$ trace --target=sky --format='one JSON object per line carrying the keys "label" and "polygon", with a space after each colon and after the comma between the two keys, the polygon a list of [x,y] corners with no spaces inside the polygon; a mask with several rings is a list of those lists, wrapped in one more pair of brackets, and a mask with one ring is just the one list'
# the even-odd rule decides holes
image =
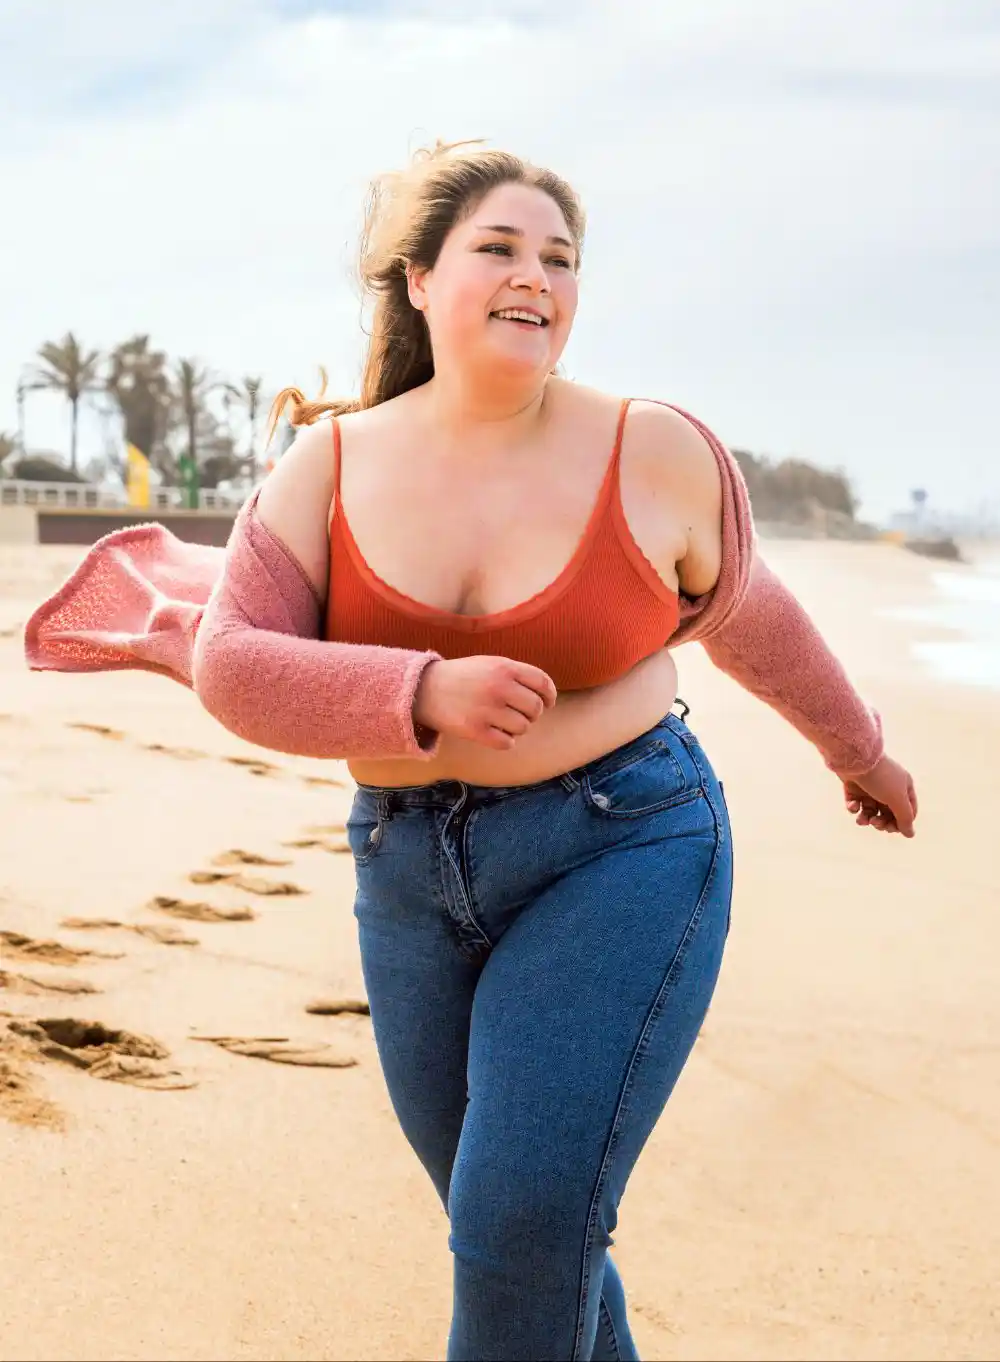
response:
{"label": "sky", "polygon": [[[480,137],[561,172],[582,192],[589,218],[578,319],[564,360],[570,376],[622,395],[666,399],[694,412],[731,446],[845,469],[873,519],[908,504],[911,489],[922,486],[939,509],[1000,509],[1000,433],[995,411],[1000,335],[1000,5],[991,0],[681,0],[505,0],[425,0],[177,0],[170,6],[108,0],[2,0],[0,25],[0,431],[16,430],[16,380],[42,343],[70,331],[101,350],[139,331],[173,356],[196,357],[227,377],[262,374],[271,391],[293,382],[315,392],[321,363],[339,394],[356,392],[363,341],[353,267],[365,185],[432,140]],[[68,449],[68,413],[56,397],[29,395],[26,426],[29,447]],[[99,423],[84,416],[82,454],[98,450]]]}

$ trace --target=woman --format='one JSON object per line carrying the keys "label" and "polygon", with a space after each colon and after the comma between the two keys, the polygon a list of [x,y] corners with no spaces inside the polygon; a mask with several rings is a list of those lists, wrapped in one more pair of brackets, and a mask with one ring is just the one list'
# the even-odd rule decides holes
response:
{"label": "woman", "polygon": [[[294,389],[279,396],[303,431],[240,515],[223,565],[146,529],[110,537],[28,627],[28,657],[34,667],[148,666],[192,684],[205,706],[235,733],[279,750],[347,758],[358,788],[348,829],[357,869],[356,915],[376,1042],[396,1114],[448,1211],[455,1271],[450,1359],[635,1359],[622,1285],[608,1251],[626,1181],[686,1061],[713,993],[729,923],[733,856],[723,791],[693,731],[676,715],[675,643],[701,637],[714,661],[788,717],[825,755],[859,824],[911,836],[916,807],[910,776],[883,753],[880,727],[797,604],[756,556],[745,488],[732,458],[701,424],[665,404],[617,399],[554,376],[575,317],[584,220],[576,195],[560,178],[501,153],[439,146],[372,193],[361,270],[376,304],[360,404],[309,403]],[[113,585],[122,556],[132,556],[129,592],[148,579],[147,617]]]}

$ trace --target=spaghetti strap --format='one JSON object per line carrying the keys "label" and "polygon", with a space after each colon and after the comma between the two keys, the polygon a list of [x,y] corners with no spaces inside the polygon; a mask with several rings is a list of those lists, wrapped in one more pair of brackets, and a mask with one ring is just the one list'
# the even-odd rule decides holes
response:
{"label": "spaghetti strap", "polygon": [[607,488],[607,505],[611,506],[616,502],[621,506],[621,488],[620,484],[621,454],[626,419],[632,399],[628,398],[622,400],[617,427],[615,444],[608,471]]}
{"label": "spaghetti strap", "polygon": [[332,431],[334,472],[334,482],[333,499],[334,505],[339,500],[340,492],[341,452],[341,434],[338,420],[335,416],[331,419]]}
{"label": "spaghetti strap", "polygon": [[632,399],[628,398],[622,400],[617,428],[615,444],[613,454],[613,462],[619,462],[626,419]]}

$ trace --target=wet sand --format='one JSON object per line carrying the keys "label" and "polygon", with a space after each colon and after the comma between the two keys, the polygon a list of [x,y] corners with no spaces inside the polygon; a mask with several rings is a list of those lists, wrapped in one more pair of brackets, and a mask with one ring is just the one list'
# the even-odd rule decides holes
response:
{"label": "wet sand", "polygon": [[[344,766],[266,754],[229,736],[179,687],[148,675],[32,676],[23,666],[19,629],[33,604],[67,573],[77,549],[0,549],[0,1224],[0,1357],[11,1359],[418,1359],[443,1356],[451,1276],[444,1217],[390,1110],[369,1032],[352,914],[353,872],[342,834],[352,788]],[[636,1171],[623,1205],[616,1247],[642,1356],[652,1359],[988,1359],[1000,1355],[995,1265],[1000,1261],[1000,989],[1000,863],[995,852],[1000,756],[1000,693],[937,682],[913,661],[914,622],[878,617],[873,607],[919,608],[939,567],[888,545],[779,543],[767,550],[884,716],[890,748],[915,771],[922,807],[914,842],[856,829],[816,754],[776,716],[711,669],[697,645],[677,654],[690,716],[725,782],[737,843],[737,887],[728,953],[716,999],[688,1068]]]}

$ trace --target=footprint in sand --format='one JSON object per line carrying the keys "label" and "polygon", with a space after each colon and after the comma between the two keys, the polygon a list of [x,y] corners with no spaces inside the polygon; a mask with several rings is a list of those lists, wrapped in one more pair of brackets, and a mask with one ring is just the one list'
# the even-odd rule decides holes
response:
{"label": "footprint in sand", "polygon": [[345,782],[341,780],[318,776],[304,775],[299,777],[303,783],[309,786],[319,787],[345,788]]}
{"label": "footprint in sand", "polygon": [[156,895],[147,906],[183,919],[211,923],[252,921],[256,919],[256,913],[249,907],[231,908],[218,908],[203,902],[191,902],[164,895]]}
{"label": "footprint in sand", "polygon": [[83,722],[69,722],[65,725],[71,729],[88,732],[116,741],[120,741],[127,737],[125,733],[105,725]]}
{"label": "footprint in sand", "polygon": [[329,1043],[307,1040],[295,1041],[287,1037],[240,1037],[195,1035],[192,1039],[214,1044],[232,1053],[279,1063],[310,1067],[343,1068],[356,1066],[358,1062],[355,1057]]}
{"label": "footprint in sand", "polygon": [[240,849],[232,849],[223,852],[212,858],[212,865],[223,866],[242,865],[272,867],[284,867],[291,864],[291,860],[269,858],[254,852]]}
{"label": "footprint in sand", "polygon": [[677,1325],[662,1311],[655,1307],[646,1305],[639,1301],[630,1302],[636,1313],[646,1318],[669,1334],[676,1336],[678,1332]]}
{"label": "footprint in sand", "polygon": [[280,772],[281,768],[274,764],[261,759],[237,756],[227,756],[222,759],[227,763],[244,769],[253,775],[262,776],[269,776]]}
{"label": "footprint in sand", "polygon": [[0,990],[5,989],[13,993],[29,995],[65,994],[76,995],[93,994],[100,991],[96,986],[88,982],[56,973],[44,977],[22,973],[0,970]]}
{"label": "footprint in sand", "polygon": [[127,930],[166,945],[195,946],[200,944],[199,940],[189,936],[179,927],[173,924],[147,923],[131,924],[108,918],[90,918],[70,917],[62,920],[60,926],[72,930],[110,930],[114,929]]}
{"label": "footprint in sand", "polygon": [[69,1018],[51,1018],[38,1020],[13,1019],[7,1022],[7,1031],[27,1042],[30,1049],[28,1057],[58,1061],[84,1070],[92,1077],[147,1088],[163,1090],[186,1089],[196,1086],[196,1082],[165,1064],[170,1057],[169,1049],[153,1038],[107,1027],[100,1023]]}
{"label": "footprint in sand", "polygon": [[206,752],[196,749],[171,746],[159,743],[144,743],[140,745],[147,751],[169,755],[180,760],[194,760],[203,759],[209,756]]}
{"label": "footprint in sand", "polygon": [[193,871],[188,876],[189,881],[195,884],[203,884],[226,883],[235,888],[260,895],[269,896],[287,896],[300,895],[308,892],[292,882],[271,881],[264,878],[226,871]]}
{"label": "footprint in sand", "polygon": [[321,849],[332,854],[342,854],[350,852],[350,845],[345,836],[335,837],[309,836],[302,838],[287,840],[281,844],[294,849]]}
{"label": "footprint in sand", "polygon": [[32,1046],[20,1037],[7,1031],[5,1026],[0,1025],[0,1116],[16,1124],[62,1131],[66,1124],[65,1116],[56,1105],[37,1092],[30,1061],[36,1057]]}
{"label": "footprint in sand", "polygon": [[321,999],[313,1000],[305,1006],[306,1013],[324,1016],[332,1016],[348,1014],[364,1016],[370,1016],[370,1008],[367,1001],[356,999]]}
{"label": "footprint in sand", "polygon": [[124,954],[120,952],[104,952],[70,947],[53,940],[36,940],[15,931],[0,931],[0,960],[31,963],[44,962],[59,965],[73,965],[85,958],[120,959]]}
{"label": "footprint in sand", "polygon": [[200,944],[199,940],[187,934],[178,926],[174,924],[138,924],[132,925],[129,929],[142,936],[168,946],[177,946],[194,947]]}

